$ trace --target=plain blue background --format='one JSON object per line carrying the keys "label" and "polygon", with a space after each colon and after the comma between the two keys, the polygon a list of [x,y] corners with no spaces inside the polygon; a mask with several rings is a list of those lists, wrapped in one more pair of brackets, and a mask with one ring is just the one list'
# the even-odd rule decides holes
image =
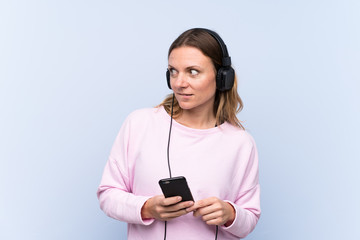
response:
{"label": "plain blue background", "polygon": [[360,145],[360,2],[356,0],[254,1],[58,1],[11,1],[1,0],[0,5],[0,199],[0,239],[56,240],[65,239],[126,239],[126,224],[107,218],[99,208],[95,193],[113,141],[125,117],[135,109],[155,106],[170,92],[166,85],[167,50],[173,40],[182,32],[193,27],[206,27],[217,31],[225,40],[239,78],[239,92],[246,106],[238,116],[257,141],[260,158],[260,178],[262,190],[262,215],[257,227],[246,239],[279,240],[328,239],[360,240],[360,179],[359,175]]}

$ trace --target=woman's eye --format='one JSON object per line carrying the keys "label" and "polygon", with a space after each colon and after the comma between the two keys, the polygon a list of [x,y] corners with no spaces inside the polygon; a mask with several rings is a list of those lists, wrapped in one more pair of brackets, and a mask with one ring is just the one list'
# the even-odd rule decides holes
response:
{"label": "woman's eye", "polygon": [[169,71],[172,76],[176,75],[177,71],[175,69],[171,68],[170,67]]}
{"label": "woman's eye", "polygon": [[200,73],[196,70],[194,69],[193,69],[190,70],[191,75],[195,76],[196,75]]}

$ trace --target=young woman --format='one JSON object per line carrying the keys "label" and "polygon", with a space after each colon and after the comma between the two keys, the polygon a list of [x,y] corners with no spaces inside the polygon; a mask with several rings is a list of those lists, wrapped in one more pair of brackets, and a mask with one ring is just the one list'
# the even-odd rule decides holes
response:
{"label": "young woman", "polygon": [[[236,115],[242,108],[242,102],[237,92],[237,83],[225,45],[222,40],[214,31],[197,28],[186,31],[175,40],[169,49],[167,78],[169,87],[174,91],[160,105],[154,108],[137,110],[130,114],[124,123],[115,141],[98,190],[98,196],[102,210],[109,216],[128,223],[128,239],[238,239],[247,236],[254,228],[260,216],[260,190],[258,178],[258,156],[254,140],[244,129]],[[169,177],[169,171],[175,176],[185,176],[195,201],[181,201],[181,197],[164,197],[158,184],[160,179]]]}

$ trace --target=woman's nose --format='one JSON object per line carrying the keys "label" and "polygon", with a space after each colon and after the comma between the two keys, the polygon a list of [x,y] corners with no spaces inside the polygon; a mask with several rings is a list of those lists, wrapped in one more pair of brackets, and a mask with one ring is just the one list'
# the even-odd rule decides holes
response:
{"label": "woman's nose", "polygon": [[175,78],[173,78],[173,82],[175,86],[176,87],[180,88],[184,88],[188,86],[188,83],[186,75],[183,73],[179,73],[177,77]]}

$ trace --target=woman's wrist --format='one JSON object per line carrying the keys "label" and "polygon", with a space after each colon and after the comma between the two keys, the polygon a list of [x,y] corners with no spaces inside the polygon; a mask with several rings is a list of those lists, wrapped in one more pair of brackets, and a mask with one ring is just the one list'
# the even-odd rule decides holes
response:
{"label": "woman's wrist", "polygon": [[230,217],[228,221],[223,225],[226,227],[228,227],[234,222],[235,218],[236,212],[232,204],[231,204],[227,202],[229,209],[230,213]]}
{"label": "woman's wrist", "polygon": [[152,217],[149,210],[148,206],[149,204],[149,200],[151,199],[148,199],[144,204],[141,209],[141,217],[143,220],[147,219],[151,219]]}

